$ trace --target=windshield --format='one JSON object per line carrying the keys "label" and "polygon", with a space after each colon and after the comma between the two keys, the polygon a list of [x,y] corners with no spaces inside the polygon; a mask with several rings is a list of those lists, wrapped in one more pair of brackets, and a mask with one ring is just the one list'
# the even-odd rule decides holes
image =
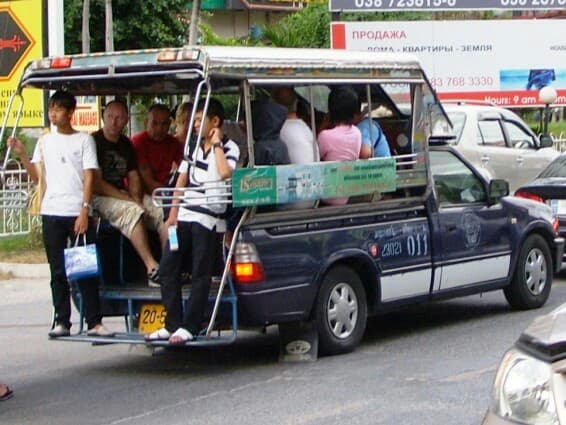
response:
{"label": "windshield", "polygon": [[539,177],[542,178],[546,178],[557,177],[566,178],[566,155],[562,155],[555,160],[545,169],[541,173]]}
{"label": "windshield", "polygon": [[447,112],[447,114],[452,123],[453,129],[453,131],[456,136],[457,140],[459,140],[465,124],[466,117],[465,113],[459,112]]}

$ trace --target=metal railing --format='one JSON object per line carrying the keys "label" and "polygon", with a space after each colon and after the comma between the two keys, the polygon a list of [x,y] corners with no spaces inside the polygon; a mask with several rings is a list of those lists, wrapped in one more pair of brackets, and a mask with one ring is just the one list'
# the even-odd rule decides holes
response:
{"label": "metal railing", "polygon": [[564,132],[560,132],[559,134],[555,134],[551,133],[550,134],[554,142],[554,148],[560,152],[562,152],[566,151],[566,133]]}
{"label": "metal railing", "polygon": [[16,160],[10,160],[6,169],[2,171],[3,175],[1,180],[0,195],[0,237],[23,234],[28,234],[34,226],[39,223],[39,217],[30,216],[27,211],[27,204],[33,185],[26,172]]}

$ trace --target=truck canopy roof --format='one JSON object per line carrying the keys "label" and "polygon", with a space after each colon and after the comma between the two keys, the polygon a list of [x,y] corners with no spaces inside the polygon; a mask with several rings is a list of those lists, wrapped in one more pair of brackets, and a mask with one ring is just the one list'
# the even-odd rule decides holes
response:
{"label": "truck canopy roof", "polygon": [[282,83],[295,83],[326,80],[339,82],[372,80],[416,82],[424,79],[422,68],[417,58],[411,55],[376,52],[362,52],[339,50],[254,47],[186,46],[181,48],[152,49],[73,55],[40,59],[29,63],[22,76],[19,88],[30,87],[45,89],[55,89],[64,88],[70,90],[76,95],[112,94],[117,95],[122,93],[141,94],[161,93],[166,94],[184,93],[193,88],[196,83],[206,77],[212,77],[214,88],[237,86],[243,79],[256,80],[268,79],[270,84],[276,83],[279,76]]}

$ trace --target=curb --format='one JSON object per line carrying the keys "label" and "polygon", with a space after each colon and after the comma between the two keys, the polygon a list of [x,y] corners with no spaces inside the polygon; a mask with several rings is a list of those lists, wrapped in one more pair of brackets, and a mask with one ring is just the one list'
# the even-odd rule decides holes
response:
{"label": "curb", "polygon": [[12,263],[0,263],[0,272],[13,275],[14,277],[23,278],[50,278],[50,273],[49,266],[47,263],[43,264],[34,264]]}

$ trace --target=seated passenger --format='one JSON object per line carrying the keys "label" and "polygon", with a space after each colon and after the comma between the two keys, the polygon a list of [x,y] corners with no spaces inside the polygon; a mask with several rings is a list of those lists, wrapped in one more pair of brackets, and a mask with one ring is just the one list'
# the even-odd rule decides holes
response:
{"label": "seated passenger", "polygon": [[136,151],[139,170],[145,192],[150,195],[156,188],[165,186],[171,173],[178,167],[183,156],[183,144],[179,143],[175,137],[169,134],[171,120],[169,108],[163,104],[155,104],[150,107],[145,123],[147,129],[137,134],[132,137],[132,142]]}
{"label": "seated passenger", "polygon": [[[354,117],[359,108],[358,96],[354,90],[348,87],[336,87],[330,93],[328,99],[328,105],[330,124],[329,128],[321,131],[318,137],[318,143],[321,161],[354,160],[358,159],[360,155],[361,145],[361,133],[354,123]],[[332,198],[320,200],[322,203],[330,205],[343,205],[347,203],[348,198]]]}
{"label": "seated passenger", "polygon": [[287,116],[287,109],[283,106],[273,102],[268,99],[254,100],[251,105],[252,116],[253,138],[255,142],[254,148],[255,158],[255,165],[282,165],[290,163],[289,153],[286,146],[280,138],[280,132]]}
{"label": "seated passenger", "polygon": [[175,131],[174,136],[177,140],[180,143],[184,146],[187,138],[189,127],[190,115],[192,112],[193,106],[193,102],[185,102],[178,106],[175,112],[175,116],[174,121]]}
{"label": "seated passenger", "polygon": [[360,159],[366,159],[374,157],[390,157],[391,155],[389,144],[385,135],[378,123],[372,119],[369,115],[362,113],[360,104],[360,108],[355,116],[355,122],[362,135],[362,145],[360,155]]}
{"label": "seated passenger", "polygon": [[[173,250],[167,240],[160,265],[162,301],[166,310],[165,327],[145,336],[147,340],[168,340],[170,344],[182,344],[192,339],[200,332],[208,299],[217,246],[217,232],[225,232],[224,214],[226,210],[226,204],[203,203],[202,198],[195,198],[195,191],[185,191],[185,201],[188,205],[172,207],[165,225],[177,227],[178,248]],[[239,157],[239,150],[234,141],[224,138],[220,130],[224,117],[223,105],[217,99],[209,99],[208,109],[204,116],[205,99],[199,102],[194,124],[196,130],[200,129],[202,119],[204,122],[201,146],[195,150],[191,158],[196,163],[194,170],[190,170],[187,160],[182,162],[176,188],[180,189],[189,186],[198,186],[202,183],[219,181],[231,178]],[[182,311],[181,272],[182,264],[191,261],[191,293],[184,312]],[[219,189],[206,189],[218,194]],[[188,181],[194,174],[195,182]]]}
{"label": "seated passenger", "polygon": [[137,170],[136,153],[130,140],[122,132],[128,121],[128,108],[122,101],[114,100],[106,105],[103,112],[103,128],[92,134],[96,144],[97,155],[100,168],[95,173],[95,195],[92,200],[93,209],[97,211],[102,218],[107,220],[124,235],[128,238],[145,265],[150,286],[158,286],[158,263],[152,255],[148,240],[144,223],[151,229],[158,232],[163,246],[164,242],[163,219],[162,210],[154,205],[150,196],[144,195],[140,177]]}
{"label": "seated passenger", "polygon": [[298,116],[297,111],[298,99],[292,87],[286,86],[278,86],[273,91],[273,97],[276,102],[284,106],[288,109],[287,117],[280,132],[280,137],[287,147],[291,163],[295,164],[310,163],[319,161],[318,147],[310,127]]}
{"label": "seated passenger", "polygon": [[[181,145],[184,153],[185,144],[187,141],[190,114],[192,113],[193,106],[193,102],[184,102],[176,108],[174,116],[174,136]],[[178,169],[179,163],[174,162],[171,167],[171,169],[167,180],[164,186],[171,187],[175,187],[177,178],[179,174]],[[196,138],[191,137],[189,141],[189,145],[190,153],[195,149]],[[164,207],[164,217],[167,217],[169,211],[167,207]]]}

